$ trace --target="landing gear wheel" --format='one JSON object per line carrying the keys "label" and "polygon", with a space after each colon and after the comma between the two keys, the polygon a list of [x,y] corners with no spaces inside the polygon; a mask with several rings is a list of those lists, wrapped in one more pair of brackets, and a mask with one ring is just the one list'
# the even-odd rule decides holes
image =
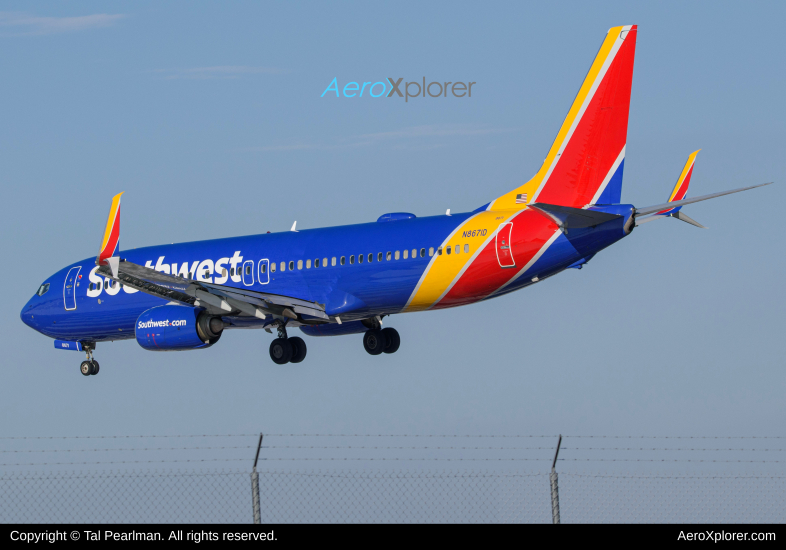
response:
{"label": "landing gear wheel", "polygon": [[292,337],[288,339],[288,340],[293,349],[293,353],[290,362],[293,363],[298,363],[302,362],[305,358],[307,353],[307,348],[306,344],[302,338],[296,337]]}
{"label": "landing gear wheel", "polygon": [[364,333],[363,344],[366,351],[372,355],[378,355],[384,352],[387,342],[386,336],[383,331],[377,330],[370,330]]}
{"label": "landing gear wheel", "polygon": [[384,353],[390,354],[394,353],[399,349],[400,345],[400,337],[398,332],[394,328],[388,327],[381,330],[384,335],[386,340],[386,345],[384,349]]}
{"label": "landing gear wheel", "polygon": [[80,366],[80,371],[84,376],[88,376],[92,374],[93,367],[91,362],[87,361],[83,361]]}
{"label": "landing gear wheel", "polygon": [[99,372],[99,363],[95,360],[93,358],[92,362],[93,366],[93,371],[90,373],[93,375],[97,375]]}
{"label": "landing gear wheel", "polygon": [[293,355],[293,348],[288,339],[279,338],[272,340],[269,350],[271,359],[277,364],[282,365],[288,363],[291,359]]}

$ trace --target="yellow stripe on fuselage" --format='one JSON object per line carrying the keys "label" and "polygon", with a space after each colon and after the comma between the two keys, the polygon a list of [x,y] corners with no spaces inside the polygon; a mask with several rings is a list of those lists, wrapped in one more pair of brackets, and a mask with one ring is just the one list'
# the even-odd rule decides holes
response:
{"label": "yellow stripe on fuselage", "polygon": [[503,210],[516,208],[516,195],[526,193],[529,198],[529,203],[534,198],[549,170],[559,160],[558,155],[570,133],[576,120],[602,69],[624,27],[620,26],[610,29],[592,65],[546,158],[537,174],[525,184],[498,198],[489,205],[489,210]]}
{"label": "yellow stripe on fuselage", "polygon": [[113,197],[113,198],[102,243],[99,255],[104,252],[110,238],[120,204],[120,199],[123,192],[122,192]]}
{"label": "yellow stripe on fuselage", "polygon": [[[458,226],[440,246],[443,250],[443,255],[438,255],[436,250],[417,287],[403,311],[408,312],[426,310],[433,306],[446,292],[462,271],[477,254],[486,242],[493,237],[500,225],[519,213],[520,209],[508,211],[481,212],[471,217]],[[453,253],[447,254],[447,247],[451,247]],[[465,252],[465,244],[469,244],[469,252]],[[460,252],[456,255],[455,248],[458,244]]]}

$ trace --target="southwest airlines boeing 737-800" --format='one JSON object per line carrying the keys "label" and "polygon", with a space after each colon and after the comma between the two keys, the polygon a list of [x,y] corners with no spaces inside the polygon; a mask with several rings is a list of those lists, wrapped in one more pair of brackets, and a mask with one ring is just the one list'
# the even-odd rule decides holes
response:
{"label": "southwest airlines boeing 737-800", "polygon": [[396,329],[382,326],[382,318],[396,314],[467,305],[519,290],[570,268],[580,268],[598,252],[629,235],[641,223],[671,217],[702,227],[681,211],[683,205],[759,186],[685,199],[697,152],[690,155],[666,204],[642,208],[620,203],[637,29],[635,25],[610,29],[539,171],[530,181],[471,212],[419,218],[409,213],[386,213],[373,223],[298,231],[294,225],[291,231],[125,250],[119,250],[120,194],[114,197],[98,256],[69,265],[48,278],[20,312],[24,323],[55,340],[55,348],[84,351],[88,357],[81,365],[82,375],[98,374],[99,366],[92,354],[99,342],[134,338],[145,349],[159,351],[204,349],[217,343],[225,329],[256,328],[278,332],[270,347],[270,356],[276,364],[299,363],[307,356],[305,340],[288,335],[288,330],[297,327],[308,336],[331,336],[363,333],[363,344],[368,354],[395,353],[401,341]]}

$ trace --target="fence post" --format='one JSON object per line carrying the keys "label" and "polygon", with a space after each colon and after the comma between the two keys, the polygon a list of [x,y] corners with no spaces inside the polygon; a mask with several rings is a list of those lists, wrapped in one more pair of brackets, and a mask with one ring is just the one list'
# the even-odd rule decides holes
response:
{"label": "fence post", "polygon": [[258,475],[256,469],[259,455],[264,434],[260,433],[254,464],[251,476],[252,494],[252,500],[254,524],[261,524],[260,497]]}
{"label": "fence post", "polygon": [[552,513],[553,524],[560,524],[559,496],[558,485],[558,475],[555,468],[562,437],[560,433],[558,443],[552,465],[550,476],[551,495]]}

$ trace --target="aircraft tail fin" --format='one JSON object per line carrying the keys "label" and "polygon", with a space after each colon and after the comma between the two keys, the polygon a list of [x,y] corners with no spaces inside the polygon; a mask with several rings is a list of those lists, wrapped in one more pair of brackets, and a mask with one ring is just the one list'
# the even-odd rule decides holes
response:
{"label": "aircraft tail fin", "polygon": [[[690,183],[695,162],[696,157],[700,149],[689,155],[688,159],[682,170],[669,198],[668,203],[679,201],[685,199]],[[658,215],[670,215],[678,213],[682,207],[677,205],[677,207],[666,209],[658,213]]]}
{"label": "aircraft tail fin", "polygon": [[109,265],[112,269],[113,274],[116,276],[118,259],[115,255],[119,249],[120,213],[120,201],[122,192],[113,197],[113,198],[100,250],[96,260],[96,265]]}
{"label": "aircraft tail fin", "polygon": [[637,30],[636,24],[610,29],[539,171],[530,181],[489,203],[487,210],[518,209],[535,202],[578,208],[591,204],[614,204],[620,201]]}

